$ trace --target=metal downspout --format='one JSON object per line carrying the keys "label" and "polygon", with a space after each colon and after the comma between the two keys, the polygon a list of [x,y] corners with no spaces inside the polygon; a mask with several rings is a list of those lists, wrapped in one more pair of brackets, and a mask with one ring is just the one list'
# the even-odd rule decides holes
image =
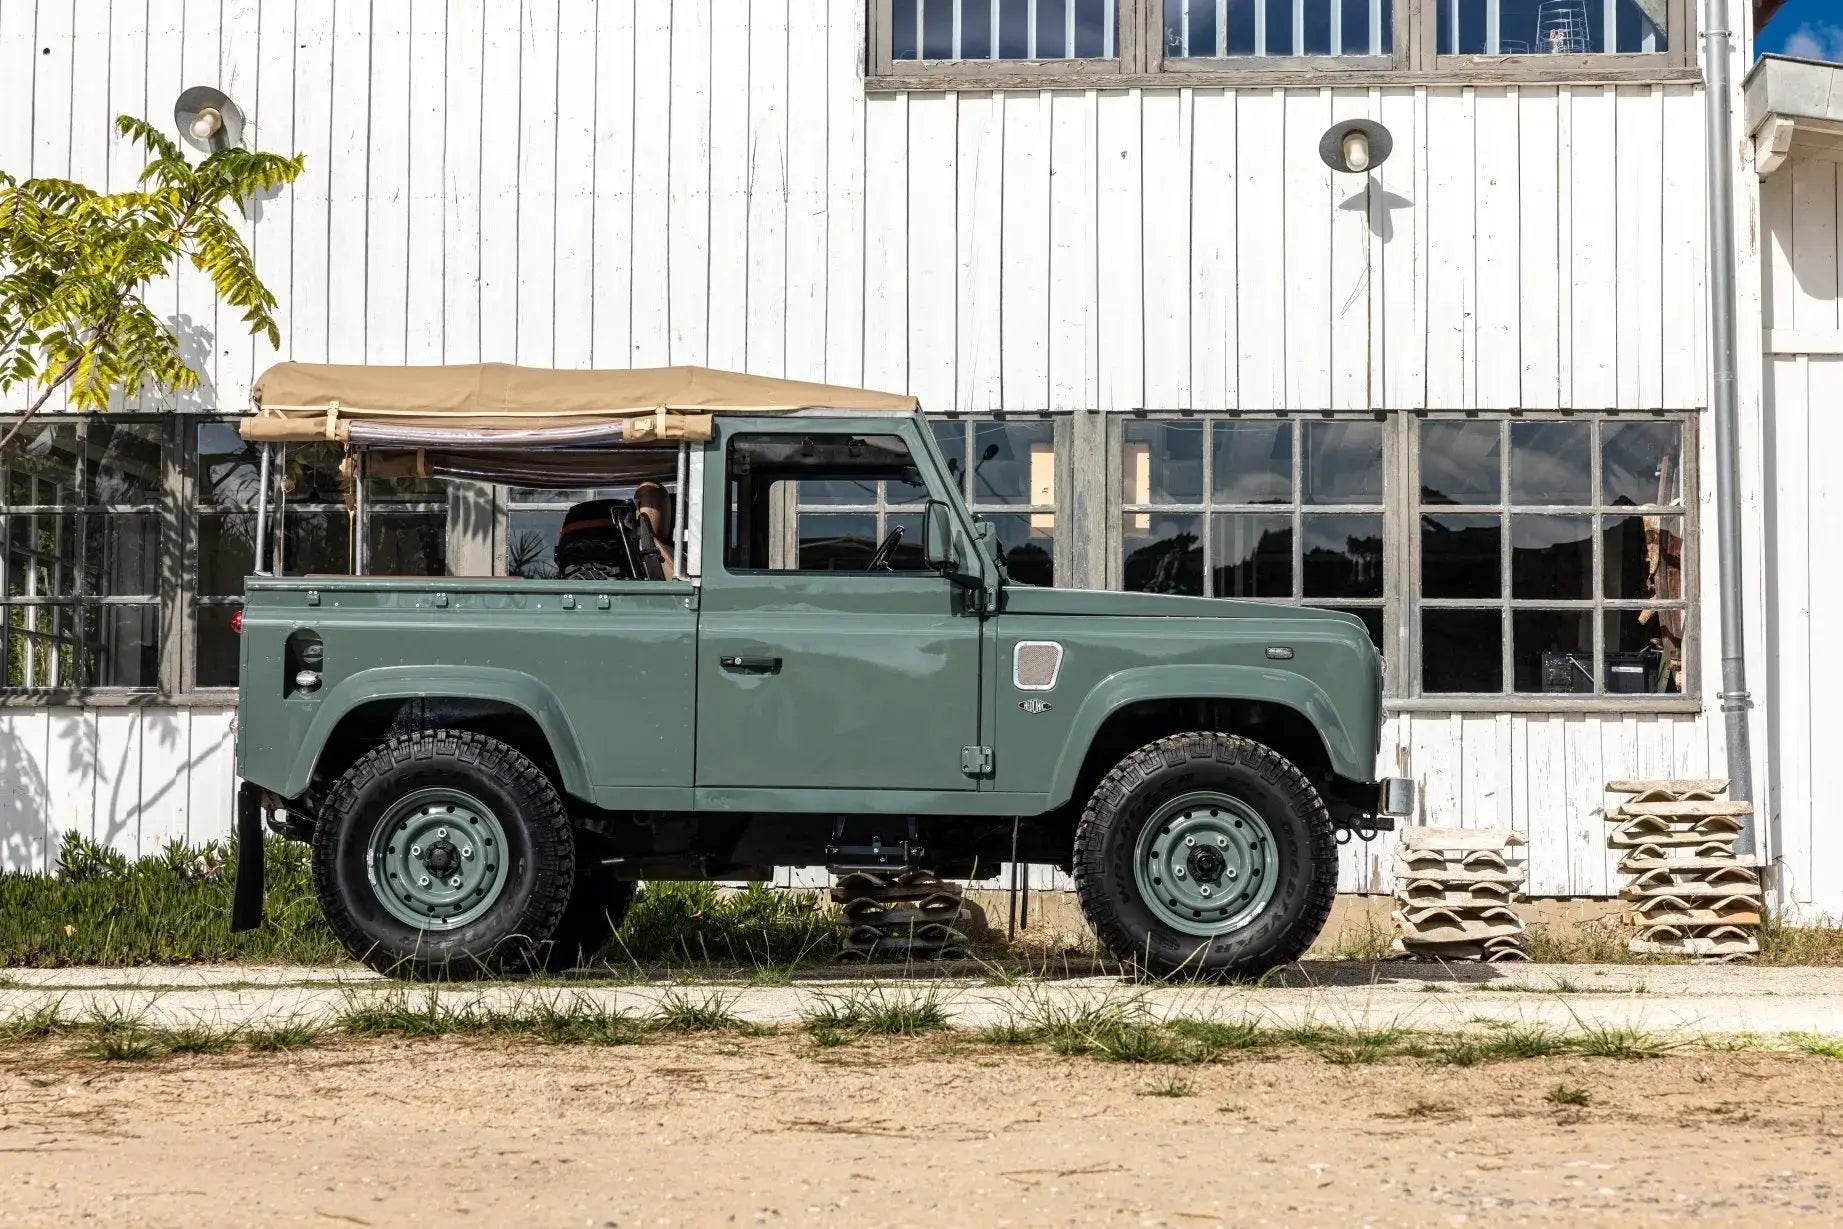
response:
{"label": "metal downspout", "polygon": [[[1720,596],[1721,692],[1730,797],[1753,801],[1749,715],[1751,701],[1746,680],[1737,388],[1736,272],[1732,111],[1728,0],[1706,0],[1703,28],[1707,149],[1712,381],[1711,406],[1714,427],[1716,518]],[[1758,815],[1746,817],[1735,848],[1740,854],[1757,852]]]}

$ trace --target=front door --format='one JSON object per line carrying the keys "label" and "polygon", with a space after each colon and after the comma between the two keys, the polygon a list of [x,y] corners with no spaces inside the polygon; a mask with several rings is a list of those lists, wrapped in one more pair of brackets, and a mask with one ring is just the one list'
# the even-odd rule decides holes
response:
{"label": "front door", "polygon": [[[978,782],[964,770],[963,749],[979,745],[980,622],[957,589],[923,560],[921,500],[929,493],[904,421],[883,434],[841,431],[817,419],[807,430],[737,431],[723,440],[725,475],[721,522],[709,529],[699,623],[696,785],[701,788],[816,790],[970,790]],[[823,799],[807,798],[798,807],[810,810]]]}

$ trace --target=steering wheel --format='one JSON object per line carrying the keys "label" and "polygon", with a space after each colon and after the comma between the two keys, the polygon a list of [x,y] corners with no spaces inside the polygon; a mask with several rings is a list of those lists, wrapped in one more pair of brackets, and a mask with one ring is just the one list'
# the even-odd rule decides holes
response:
{"label": "steering wheel", "polygon": [[894,570],[889,566],[893,553],[905,535],[905,527],[899,524],[891,528],[874,552],[866,568],[869,572]]}

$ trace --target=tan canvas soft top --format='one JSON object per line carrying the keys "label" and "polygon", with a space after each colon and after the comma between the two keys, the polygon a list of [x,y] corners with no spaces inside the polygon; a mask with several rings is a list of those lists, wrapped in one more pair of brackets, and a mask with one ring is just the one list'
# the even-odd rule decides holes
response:
{"label": "tan canvas soft top", "polygon": [[919,405],[911,396],[687,366],[623,370],[554,370],[499,364],[403,367],[285,363],[267,369],[253,389],[254,413],[239,424],[245,440],[286,442],[337,441],[370,446],[437,447],[629,444],[709,438],[711,413],[724,411],[769,412],[826,409],[913,413]]}

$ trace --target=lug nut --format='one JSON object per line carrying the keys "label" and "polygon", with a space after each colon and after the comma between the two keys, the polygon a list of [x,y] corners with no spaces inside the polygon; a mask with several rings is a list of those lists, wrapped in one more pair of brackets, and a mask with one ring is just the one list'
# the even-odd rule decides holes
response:
{"label": "lug nut", "polygon": [[1194,837],[1186,836],[1185,841],[1186,846],[1194,846],[1195,842]]}
{"label": "lug nut", "polygon": [[431,882],[430,878],[426,874],[418,877],[418,886],[426,887],[430,886]]}
{"label": "lug nut", "polygon": [[1237,875],[1237,871],[1233,868],[1228,868],[1225,873],[1227,878],[1233,880]]}
{"label": "lug nut", "polygon": [[410,848],[410,854],[413,856],[420,856],[422,853],[422,849],[420,845],[413,844]]}
{"label": "lug nut", "polygon": [[438,839],[447,837],[448,833],[446,827],[438,829],[436,834]]}
{"label": "lug nut", "polygon": [[450,877],[448,882],[450,887],[459,888],[462,883],[461,877],[457,875]]}
{"label": "lug nut", "polygon": [[473,855],[473,850],[471,846],[462,846],[461,853],[464,858],[471,858]]}
{"label": "lug nut", "polygon": [[1184,878],[1186,874],[1185,868],[1180,866],[1174,869],[1173,873],[1178,878]]}
{"label": "lug nut", "polygon": [[1200,889],[1201,895],[1207,897],[1211,895],[1211,888],[1207,886],[1201,886]]}
{"label": "lug nut", "polygon": [[1218,835],[1217,842],[1219,846],[1224,847],[1228,844],[1226,836]]}

